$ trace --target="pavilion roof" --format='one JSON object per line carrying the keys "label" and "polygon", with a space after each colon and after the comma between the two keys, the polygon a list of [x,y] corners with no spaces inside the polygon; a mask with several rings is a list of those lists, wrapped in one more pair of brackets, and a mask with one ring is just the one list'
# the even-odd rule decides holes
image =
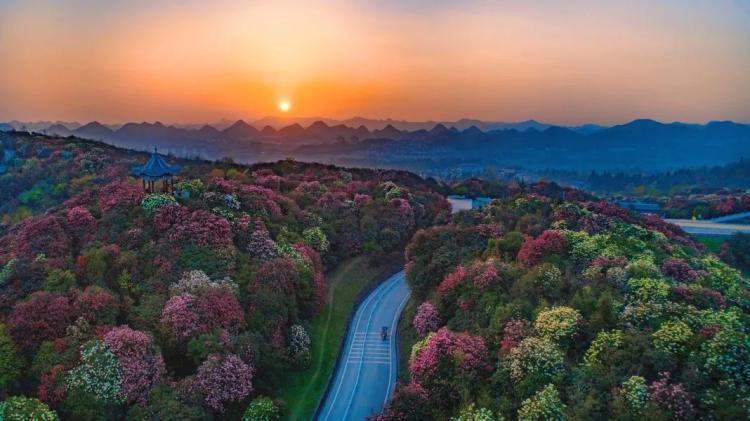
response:
{"label": "pavilion roof", "polygon": [[169,165],[164,159],[155,149],[147,163],[141,166],[132,166],[132,174],[138,177],[142,177],[149,180],[158,179],[175,175],[179,173],[182,168],[178,165]]}

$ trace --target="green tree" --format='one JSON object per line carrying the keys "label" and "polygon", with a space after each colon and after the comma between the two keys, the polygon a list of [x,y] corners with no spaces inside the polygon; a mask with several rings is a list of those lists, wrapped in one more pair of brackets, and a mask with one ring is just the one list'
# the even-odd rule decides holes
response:
{"label": "green tree", "polygon": [[274,421],[280,419],[279,409],[270,398],[264,397],[258,397],[249,404],[242,418],[243,421]]}
{"label": "green tree", "polygon": [[58,420],[58,415],[44,403],[35,398],[30,398],[22,396],[14,396],[0,403],[0,420],[5,421],[54,421]]}
{"label": "green tree", "polygon": [[20,376],[23,365],[23,362],[17,349],[4,324],[0,323],[0,390],[7,388],[10,384]]}
{"label": "green tree", "polygon": [[549,421],[564,420],[565,416],[564,412],[566,407],[561,400],[558,392],[553,384],[548,384],[545,388],[538,392],[530,398],[523,401],[521,407],[518,411],[518,421]]}

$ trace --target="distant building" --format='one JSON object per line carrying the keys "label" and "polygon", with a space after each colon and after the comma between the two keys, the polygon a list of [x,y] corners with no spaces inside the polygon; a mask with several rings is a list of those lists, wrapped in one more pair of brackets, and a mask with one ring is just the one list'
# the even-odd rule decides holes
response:
{"label": "distant building", "polygon": [[473,209],[478,209],[484,207],[492,201],[492,198],[486,197],[469,198],[465,196],[457,195],[452,195],[447,197],[448,202],[451,204],[451,213],[457,213],[461,211]]}

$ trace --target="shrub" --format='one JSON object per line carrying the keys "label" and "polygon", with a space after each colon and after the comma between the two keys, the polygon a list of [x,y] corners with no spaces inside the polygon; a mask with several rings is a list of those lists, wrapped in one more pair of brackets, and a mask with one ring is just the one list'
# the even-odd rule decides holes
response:
{"label": "shrub", "polygon": [[310,360],[310,348],[311,340],[307,331],[300,325],[292,325],[290,329],[289,350],[292,357],[300,367],[306,367]]}
{"label": "shrub", "polygon": [[192,270],[184,273],[181,278],[170,286],[170,293],[174,295],[189,294],[196,294],[211,289],[222,289],[237,293],[238,289],[237,285],[228,277],[213,281],[201,270]]}
{"label": "shrub", "polygon": [[502,421],[505,419],[500,415],[495,416],[491,410],[486,408],[477,408],[474,404],[470,404],[470,405],[463,409],[460,413],[458,417],[452,417],[450,421]]}
{"label": "shrub", "polygon": [[5,389],[20,376],[23,365],[23,361],[19,353],[4,324],[0,323],[0,390]]}
{"label": "shrub", "polygon": [[418,335],[423,336],[430,332],[436,331],[440,325],[440,320],[436,307],[429,302],[423,302],[418,308],[413,321],[413,326]]}
{"label": "shrub", "polygon": [[540,312],[535,321],[534,327],[541,337],[558,342],[566,339],[570,339],[575,332],[582,319],[580,313],[576,310],[569,307],[559,306]]}
{"label": "shrub", "polygon": [[116,208],[126,210],[140,203],[144,195],[143,189],[140,186],[123,181],[117,181],[106,185],[99,190],[99,209],[104,214]]}
{"label": "shrub", "polygon": [[634,414],[640,414],[645,408],[647,401],[649,389],[644,378],[640,376],[632,376],[622,384],[621,394],[628,409]]}
{"label": "shrub", "polygon": [[142,199],[141,206],[147,215],[154,215],[161,207],[169,205],[177,205],[177,202],[173,196],[169,194],[151,194]]}
{"label": "shrub", "polygon": [[243,416],[242,421],[275,421],[280,419],[280,412],[272,400],[266,397],[258,397],[249,404]]}
{"label": "shrub", "polygon": [[323,252],[328,250],[330,244],[326,235],[320,227],[313,227],[307,229],[303,231],[303,236],[305,240],[305,244],[315,249],[316,251]]}
{"label": "shrub", "polygon": [[84,317],[89,323],[96,324],[113,324],[116,319],[118,311],[116,299],[111,293],[99,287],[91,286],[85,289],[83,293],[78,294],[73,301],[73,306],[75,313],[78,317]]}
{"label": "shrub", "polygon": [[103,340],[105,345],[118,359],[122,368],[122,392],[129,402],[137,402],[144,405],[152,388],[160,382],[165,369],[162,357],[153,350],[151,337],[144,332],[133,330],[126,326],[122,326],[113,329],[106,334]]}
{"label": "shrub", "polygon": [[19,346],[26,349],[32,348],[44,340],[51,340],[64,336],[65,330],[73,315],[72,309],[66,297],[52,294],[40,290],[32,295],[28,301],[16,303],[7,321],[7,326],[11,334]]}
{"label": "shrub", "polygon": [[677,419],[689,419],[694,412],[694,408],[691,402],[691,397],[682,384],[675,384],[670,382],[670,373],[664,372],[659,374],[659,379],[653,382],[649,388],[649,399],[656,404],[669,412]]}
{"label": "shrub", "polygon": [[236,297],[232,291],[217,289],[210,289],[198,295],[184,294],[171,297],[164,306],[161,315],[161,321],[175,337],[182,339],[190,337],[196,334],[208,333],[215,329],[223,329],[231,333],[236,333],[244,324],[244,312]]}
{"label": "shrub", "polygon": [[549,384],[530,398],[523,401],[521,407],[518,411],[518,421],[550,421],[559,420],[561,421],[566,419],[564,412],[566,407],[561,400],[558,392],[553,384]]}
{"label": "shrub", "polygon": [[233,353],[225,356],[217,354],[212,354],[201,364],[190,386],[190,391],[200,396],[202,401],[207,407],[219,412],[223,412],[225,403],[240,401],[250,394],[253,390],[252,381],[254,370]]}
{"label": "shrub", "polygon": [[71,390],[84,393],[89,398],[106,405],[122,403],[125,399],[122,388],[123,380],[122,367],[116,356],[100,341],[95,340],[81,346],[81,363],[69,372],[66,381],[67,386]]}
{"label": "shrub", "polygon": [[517,257],[519,262],[526,267],[532,266],[538,263],[546,256],[562,252],[565,248],[567,244],[566,237],[561,231],[552,230],[548,230],[543,232],[540,236],[534,239],[526,239],[520,249]]}
{"label": "shrub", "polygon": [[607,371],[612,369],[604,364],[608,355],[622,346],[624,334],[624,331],[614,330],[612,331],[600,331],[592,342],[589,348],[584,355],[584,362],[587,367],[599,370]]}
{"label": "shrub", "polygon": [[464,373],[480,373],[488,369],[486,346],[482,338],[464,333],[454,333],[446,328],[442,328],[429,337],[425,346],[414,354],[410,366],[412,378],[420,383],[434,374],[440,362],[449,362]]}
{"label": "shrub", "polygon": [[9,421],[57,421],[59,416],[52,410],[44,403],[37,399],[20,396],[14,396],[0,403],[0,420]]}
{"label": "shrub", "polygon": [[232,245],[233,238],[229,222],[225,219],[203,210],[195,210],[189,215],[177,221],[167,233],[167,237],[172,244],[191,244],[202,247],[206,247],[212,250],[217,250],[226,248]]}
{"label": "shrub", "polygon": [[687,343],[693,335],[689,326],[683,322],[679,321],[676,322],[668,321],[661,325],[657,331],[653,333],[653,339],[655,348],[661,351],[671,354],[675,354],[683,352]]}
{"label": "shrub", "polygon": [[503,336],[500,348],[500,353],[506,355],[513,349],[520,344],[521,341],[529,335],[531,329],[531,324],[528,320],[522,319],[512,319],[506,323],[503,329]]}
{"label": "shrub", "polygon": [[519,345],[511,350],[508,357],[510,374],[511,378],[517,382],[530,375],[539,376],[545,379],[551,380],[561,375],[564,371],[564,355],[557,345],[546,339],[530,337],[521,341]]}

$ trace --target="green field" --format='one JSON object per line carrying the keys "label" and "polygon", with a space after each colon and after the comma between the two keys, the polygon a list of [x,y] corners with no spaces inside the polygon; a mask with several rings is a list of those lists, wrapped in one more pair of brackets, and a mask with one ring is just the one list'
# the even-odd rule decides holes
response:
{"label": "green field", "polygon": [[372,265],[367,257],[357,257],[344,262],[328,275],[328,303],[317,317],[312,321],[311,336],[313,340],[311,351],[311,363],[310,368],[293,374],[279,396],[287,405],[287,420],[307,420],[311,419],[316,406],[330,378],[341,343],[345,335],[346,323],[358,294],[369,284],[383,279],[401,269],[400,253],[389,258],[384,260],[383,264]]}

